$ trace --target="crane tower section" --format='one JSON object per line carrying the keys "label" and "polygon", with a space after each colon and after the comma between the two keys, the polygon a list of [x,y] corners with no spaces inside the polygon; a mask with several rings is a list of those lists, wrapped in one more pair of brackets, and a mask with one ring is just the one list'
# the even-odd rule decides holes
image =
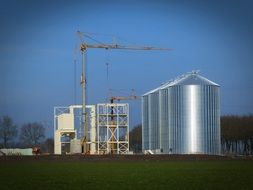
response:
{"label": "crane tower section", "polygon": [[125,154],[129,152],[129,105],[126,103],[106,103],[102,104],[98,104],[97,107],[97,134],[98,140],[98,154]]}

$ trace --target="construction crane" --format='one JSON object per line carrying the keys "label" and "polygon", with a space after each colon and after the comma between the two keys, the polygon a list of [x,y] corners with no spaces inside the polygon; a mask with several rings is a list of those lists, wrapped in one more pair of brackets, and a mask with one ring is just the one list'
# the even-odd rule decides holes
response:
{"label": "construction crane", "polygon": [[133,88],[130,96],[111,96],[110,99],[110,103],[113,104],[114,102],[114,100],[120,101],[123,100],[135,100],[141,98],[138,96],[136,96],[135,91],[134,92]]}
{"label": "construction crane", "polygon": [[[86,71],[86,56],[88,48],[97,48],[109,50],[110,49],[132,50],[149,50],[164,51],[168,51],[172,49],[164,48],[158,48],[146,46],[127,46],[116,44],[105,44],[98,41],[94,39],[90,36],[80,31],[77,31],[77,35],[80,37],[81,41],[80,49],[82,58],[82,66],[81,83],[80,81],[82,88],[82,109],[81,126],[83,130],[84,128],[85,133],[82,144],[86,143],[85,144],[84,149],[84,153],[88,153],[89,152],[88,143],[88,125],[87,121],[86,102],[86,91],[87,93],[86,86],[87,82],[86,77],[87,76]],[[88,44],[83,41],[83,37],[89,38],[90,39],[96,42],[96,44]]]}

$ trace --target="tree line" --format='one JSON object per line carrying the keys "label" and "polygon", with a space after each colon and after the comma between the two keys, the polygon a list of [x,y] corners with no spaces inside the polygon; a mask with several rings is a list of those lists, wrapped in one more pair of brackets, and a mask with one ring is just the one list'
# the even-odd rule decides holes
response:
{"label": "tree line", "polygon": [[230,115],[226,116],[222,116],[221,119],[221,145],[222,153],[225,154],[240,154],[242,155],[253,154],[253,115],[240,116],[234,115]]}
{"label": "tree line", "polygon": [[[42,148],[43,152],[53,153],[54,143],[53,138],[46,138],[45,131],[45,127],[41,124],[37,122],[27,123],[23,124],[20,129],[14,124],[11,118],[7,116],[2,116],[4,117],[0,117],[0,148],[20,148],[33,147],[38,146]],[[253,115],[241,116],[233,115],[221,116],[221,148],[222,154],[253,154]],[[129,138],[130,150],[136,153],[141,153],[142,149],[142,127],[140,123],[132,129],[129,134]]]}
{"label": "tree line", "polygon": [[12,119],[8,116],[2,116],[4,117],[0,117],[0,148],[24,148],[41,147],[41,148],[43,152],[53,153],[53,146],[54,142],[52,138],[46,138],[45,131],[45,127],[41,124],[37,122],[32,122],[23,124],[19,130],[17,126],[18,125],[15,125]]}

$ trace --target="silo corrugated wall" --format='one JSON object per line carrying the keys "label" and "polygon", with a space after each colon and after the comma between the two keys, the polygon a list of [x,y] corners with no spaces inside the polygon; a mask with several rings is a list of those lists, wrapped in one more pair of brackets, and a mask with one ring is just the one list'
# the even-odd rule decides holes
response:
{"label": "silo corrugated wall", "polygon": [[165,86],[162,86],[155,91],[152,91],[143,96],[142,106],[143,112],[143,141],[144,143],[143,150],[152,150],[156,152],[157,148],[161,150],[161,153],[184,154],[220,154],[220,98],[219,85],[216,84],[196,74],[191,74],[172,82]]}
{"label": "silo corrugated wall", "polygon": [[148,101],[148,97],[147,95],[142,97],[142,150],[145,151],[143,150],[148,150],[149,148],[149,124],[148,120],[149,116]]}
{"label": "silo corrugated wall", "polygon": [[160,146],[162,154],[163,153],[169,153],[169,130],[168,111],[169,113],[168,106],[169,105],[168,98],[168,89],[163,89],[159,91],[160,95],[160,130],[161,138],[160,142],[161,142]]}
{"label": "silo corrugated wall", "polygon": [[216,86],[214,86],[184,85],[186,86],[176,86],[170,87],[169,92],[169,102],[172,102],[169,106],[169,117],[170,137],[169,135],[170,142],[169,144],[171,153],[180,154],[196,153],[207,154],[220,154],[220,121],[219,117],[220,113],[219,102],[219,88]]}
{"label": "silo corrugated wall", "polygon": [[153,150],[160,149],[160,133],[159,110],[159,96],[158,91],[156,92],[154,92],[148,95],[149,97],[149,119],[150,117],[149,124],[149,132],[150,130],[149,138],[150,140],[149,149]]}

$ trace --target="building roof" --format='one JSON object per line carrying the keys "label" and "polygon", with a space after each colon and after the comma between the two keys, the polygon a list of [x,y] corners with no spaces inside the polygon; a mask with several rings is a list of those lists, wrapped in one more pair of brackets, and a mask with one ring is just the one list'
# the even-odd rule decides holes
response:
{"label": "building roof", "polygon": [[164,87],[164,88],[172,86],[185,85],[204,85],[219,86],[219,85],[202,76],[201,76],[197,73],[192,73],[194,72],[190,73],[186,75],[184,75],[178,79],[174,80],[173,82]]}
{"label": "building roof", "polygon": [[161,89],[163,87],[169,84],[170,80],[169,82],[164,83],[160,86],[156,88],[149,91],[143,95],[141,96],[143,96],[154,93]]}
{"label": "building roof", "polygon": [[168,81],[169,82],[164,83],[160,86],[154,89],[149,91],[143,95],[141,96],[145,96],[147,95],[158,91],[161,89],[165,89],[174,86],[193,85],[197,85],[206,86],[204,85],[213,86],[220,86],[216,83],[215,83],[204,77],[199,75],[198,72],[194,71],[191,72],[186,74],[176,78],[176,79]]}

